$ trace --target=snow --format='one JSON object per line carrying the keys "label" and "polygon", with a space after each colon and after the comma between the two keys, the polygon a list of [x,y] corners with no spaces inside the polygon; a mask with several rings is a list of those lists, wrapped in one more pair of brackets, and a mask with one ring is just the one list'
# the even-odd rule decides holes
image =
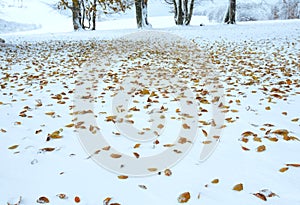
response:
{"label": "snow", "polygon": [[[50,200],[50,204],[74,204],[74,197],[79,196],[82,204],[91,205],[100,204],[108,197],[112,197],[111,202],[123,204],[177,204],[177,197],[184,192],[190,192],[191,198],[187,204],[272,204],[283,204],[296,205],[300,203],[299,167],[285,164],[300,164],[299,151],[299,141],[287,137],[300,137],[300,112],[299,108],[300,96],[299,68],[300,62],[300,20],[240,22],[235,25],[227,25],[209,22],[206,17],[193,16],[191,26],[174,26],[173,17],[165,3],[157,1],[149,4],[149,20],[153,29],[137,30],[134,15],[134,9],[126,14],[126,18],[119,17],[97,23],[97,31],[87,31],[73,32],[70,18],[61,14],[40,0],[23,0],[23,7],[19,8],[9,0],[0,2],[1,9],[0,18],[10,29],[1,30],[0,37],[6,40],[6,44],[0,44],[0,86],[0,156],[0,204],[17,203],[21,196],[21,204],[35,204],[38,198],[44,196]],[[104,150],[90,158],[90,153],[86,152],[75,129],[65,125],[76,124],[72,106],[76,103],[76,82],[85,76],[84,82],[91,82],[96,79],[89,75],[90,68],[84,63],[86,59],[96,65],[99,69],[93,72],[102,76],[97,84],[99,104],[95,108],[99,130],[115,148],[125,154],[139,153],[140,157],[160,155],[165,148],[162,144],[175,143],[181,125],[180,114],[175,111],[181,105],[162,97],[160,92],[159,103],[152,103],[151,109],[144,109],[148,95],[136,95],[134,99],[140,103],[130,103],[129,107],[136,106],[140,111],[130,112],[131,118],[139,128],[150,126],[148,113],[154,108],[161,109],[162,105],[168,109],[165,113],[166,124],[159,144],[153,146],[153,141],[141,143],[139,148],[133,148],[137,142],[130,140],[130,136],[112,134],[124,131],[113,123],[105,120],[112,114],[113,94],[117,92],[118,84],[112,81],[111,73],[123,79],[138,72],[138,66],[149,67],[147,75],[154,77],[157,72],[152,71],[159,68],[166,72],[174,71],[179,79],[186,79],[185,83],[196,93],[210,101],[212,97],[194,89],[208,88],[199,75],[198,67],[205,65],[205,71],[219,77],[224,89],[224,104],[220,108],[225,118],[219,142],[215,150],[207,160],[200,162],[198,158],[207,138],[204,131],[208,132],[212,126],[212,105],[196,102],[200,113],[196,138],[191,149],[175,166],[169,167],[172,172],[172,176],[167,176],[163,173],[142,177],[131,176],[127,179],[119,179],[118,175],[124,174],[111,172],[96,163],[103,154]],[[264,201],[253,195],[260,192],[264,194],[263,188],[278,195]],[[61,129],[62,138],[46,140],[48,136]],[[235,184],[243,183],[244,189],[240,192],[232,190]],[[285,137],[275,132],[284,129],[289,132]],[[169,77],[174,85],[183,86],[180,81]],[[66,194],[68,198],[63,200],[56,196],[61,193]],[[144,87],[150,90],[155,88],[146,81]],[[258,152],[256,148],[265,145],[266,151]],[[243,136],[247,130],[258,135]],[[51,147],[56,150],[47,152],[40,149]],[[169,45],[175,42],[180,44],[180,49]],[[142,37],[149,43],[145,45],[139,41]],[[284,167],[289,167],[285,172],[278,171]],[[157,52],[152,54],[150,49],[155,47]],[[211,183],[215,179],[220,179],[218,184]],[[200,79],[198,83],[190,80],[195,78]],[[212,61],[213,65],[207,64],[206,60]],[[265,137],[279,140],[274,142]],[[109,86],[113,86],[108,90],[102,91]],[[19,145],[14,150],[12,145]],[[27,116],[21,117],[22,112]],[[251,149],[246,152],[243,148]],[[168,57],[163,55],[173,54]]]}

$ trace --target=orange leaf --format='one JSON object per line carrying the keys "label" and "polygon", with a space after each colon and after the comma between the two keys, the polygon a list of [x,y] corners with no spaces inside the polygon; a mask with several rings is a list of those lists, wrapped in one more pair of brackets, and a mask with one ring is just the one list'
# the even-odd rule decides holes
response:
{"label": "orange leaf", "polygon": [[214,184],[215,184],[219,183],[219,179],[215,179],[210,182]]}
{"label": "orange leaf", "polygon": [[40,197],[39,198],[36,202],[41,204],[48,203],[51,201],[46,197],[44,196]]}
{"label": "orange leaf", "polygon": [[177,200],[178,200],[179,203],[185,203],[189,201],[190,197],[191,197],[189,192],[185,192],[181,194],[180,194]]}
{"label": "orange leaf", "polygon": [[265,145],[260,145],[262,146],[257,147],[257,152],[262,152],[266,150],[266,149]]}
{"label": "orange leaf", "polygon": [[288,170],[290,168],[286,167],[284,167],[278,170],[281,172],[284,172]]}
{"label": "orange leaf", "polygon": [[118,178],[121,179],[127,179],[129,177],[125,175],[119,175]]}

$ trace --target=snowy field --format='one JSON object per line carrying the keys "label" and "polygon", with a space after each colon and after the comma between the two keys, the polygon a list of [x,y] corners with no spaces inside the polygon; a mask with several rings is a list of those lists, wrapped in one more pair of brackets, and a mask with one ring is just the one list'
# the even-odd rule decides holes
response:
{"label": "snowy field", "polygon": [[[7,42],[0,45],[0,166],[0,204],[19,204],[30,205],[49,201],[49,204],[81,204],[90,205],[101,204],[144,205],[178,204],[179,197],[188,199],[187,205],[243,204],[300,205],[300,159],[299,155],[300,145],[300,20],[242,22],[232,25],[211,23],[204,17],[194,16],[189,27],[174,26],[173,18],[168,12],[169,8],[164,4],[150,4],[150,22],[154,28],[147,30],[137,30],[133,13],[108,21],[98,22],[96,31],[73,32],[71,20],[39,0],[23,1],[22,7],[1,5],[0,20],[10,27],[6,31],[0,30],[0,36]],[[130,75],[139,79],[138,72],[145,71],[151,78],[156,77],[158,70],[171,73],[174,78],[168,79],[177,88],[186,86],[195,94],[191,104],[196,105],[196,135],[192,143],[180,137],[180,142],[176,139],[180,128],[189,129],[194,128],[182,122],[188,117],[181,112],[181,107],[168,92],[145,80],[142,88],[136,91],[134,98],[128,106],[132,109],[124,118],[128,126],[133,126],[146,133],[151,125],[148,114],[155,108],[160,109],[166,124],[157,126],[160,136],[148,142],[138,142],[129,139],[116,124],[117,119],[111,109],[115,95],[122,90],[122,81]],[[121,172],[111,172],[94,162],[105,153],[115,149],[140,160],[146,156],[154,156],[168,149],[173,149],[175,156],[181,155],[180,150],[172,148],[180,144],[193,144],[191,149],[176,165],[156,170],[152,165],[151,176],[142,177],[128,176]],[[78,106],[78,86],[93,81],[93,88],[96,92],[92,99],[96,104],[92,114],[97,120],[97,127],[81,123],[78,119],[83,110]],[[85,151],[78,136],[81,130],[93,133],[102,133],[111,146],[101,146],[92,154]],[[213,105],[216,101],[207,87],[203,73],[213,76],[223,93],[218,105],[218,110],[222,124],[215,125],[216,117],[213,113]],[[216,126],[219,130],[216,149],[208,159],[200,162],[199,158],[201,150],[210,143],[210,130]],[[113,160],[123,160],[120,155],[111,155]]]}

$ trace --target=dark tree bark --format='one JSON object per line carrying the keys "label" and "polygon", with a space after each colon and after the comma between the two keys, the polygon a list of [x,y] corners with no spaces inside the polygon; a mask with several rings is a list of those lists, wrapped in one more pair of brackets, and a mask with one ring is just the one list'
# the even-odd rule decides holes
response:
{"label": "dark tree bark", "polygon": [[189,25],[192,17],[193,10],[194,4],[194,0],[191,0],[189,3],[189,0],[173,0],[174,10],[174,16],[175,24],[178,25]]}
{"label": "dark tree bark", "polygon": [[236,0],[229,0],[229,6],[225,17],[224,22],[228,24],[235,24],[236,22],[236,17],[235,19],[236,11]]}
{"label": "dark tree bark", "polygon": [[97,4],[96,6],[97,0],[94,0],[92,10],[92,30],[96,30],[96,14],[97,10],[96,8]]}
{"label": "dark tree bark", "polygon": [[148,21],[147,3],[147,0],[135,0],[136,17],[137,25],[138,28],[151,27],[151,25]]}

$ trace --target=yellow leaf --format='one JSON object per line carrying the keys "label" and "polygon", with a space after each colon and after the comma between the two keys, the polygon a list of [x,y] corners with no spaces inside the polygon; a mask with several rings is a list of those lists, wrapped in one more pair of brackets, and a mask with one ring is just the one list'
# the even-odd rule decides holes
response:
{"label": "yellow leaf", "polygon": [[145,95],[146,95],[150,94],[149,90],[145,89],[143,89],[140,93],[140,94]]}
{"label": "yellow leaf", "polygon": [[237,184],[233,187],[233,190],[238,191],[242,191],[243,189],[243,184],[241,183]]}
{"label": "yellow leaf", "polygon": [[274,134],[279,134],[277,135],[287,136],[289,133],[289,131],[285,129],[278,129],[271,132]]}
{"label": "yellow leaf", "polygon": [[137,143],[137,145],[136,143],[134,147],[135,149],[140,147],[141,144]]}

